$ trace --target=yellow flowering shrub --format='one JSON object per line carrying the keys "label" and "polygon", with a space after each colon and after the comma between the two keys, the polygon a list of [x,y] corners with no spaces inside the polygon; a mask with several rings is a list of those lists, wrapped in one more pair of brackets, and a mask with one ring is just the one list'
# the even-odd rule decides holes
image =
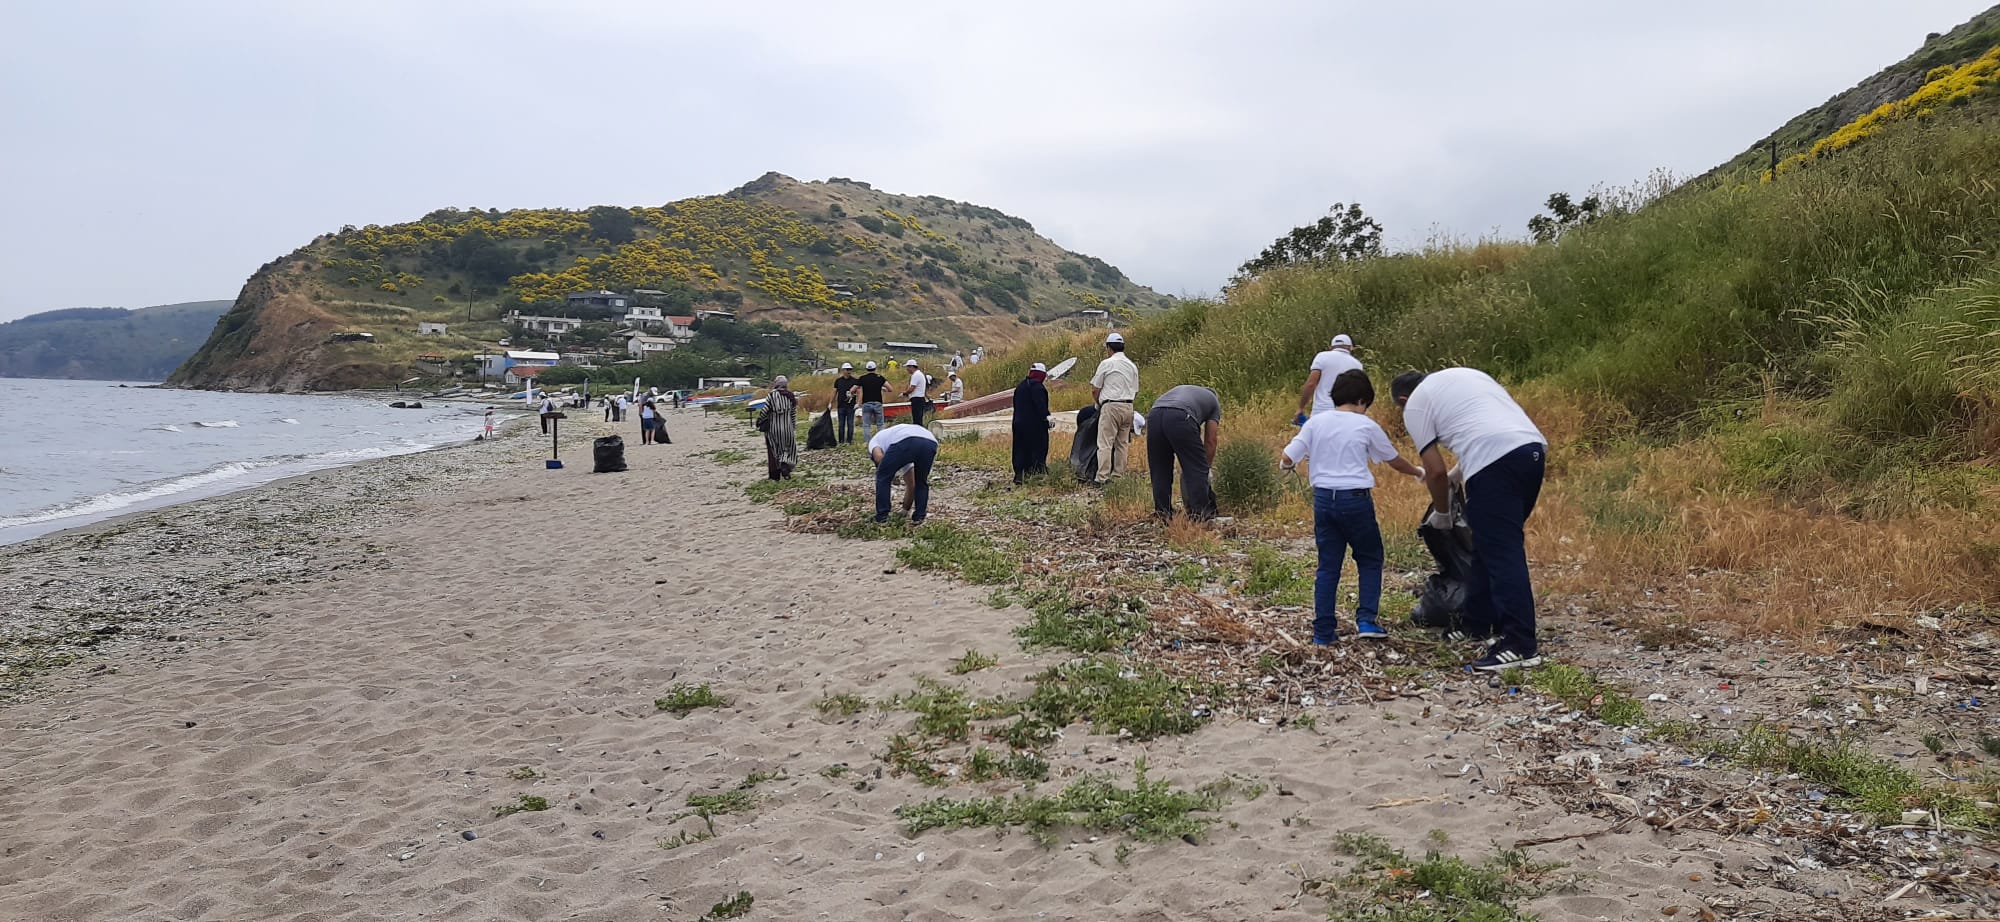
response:
{"label": "yellow flowering shrub", "polygon": [[1945,66],[1934,68],[1926,74],[1926,82],[1908,97],[1886,103],[1843,126],[1814,144],[1809,151],[1786,158],[1778,163],[1776,173],[1782,175],[1820,158],[1839,151],[1879,134],[1889,125],[1903,120],[1927,118],[1943,108],[1989,90],[2000,80],[2000,46],[1996,46],[1980,57],[1959,67]]}

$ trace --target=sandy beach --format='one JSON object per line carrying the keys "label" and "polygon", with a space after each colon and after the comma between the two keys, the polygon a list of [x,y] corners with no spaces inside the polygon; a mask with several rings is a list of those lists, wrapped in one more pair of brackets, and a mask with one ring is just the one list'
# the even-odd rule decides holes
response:
{"label": "sandy beach", "polygon": [[[0,832],[0,920],[694,920],[743,891],[755,919],[1324,919],[1321,882],[1338,874],[1337,834],[1367,831],[1416,854],[1435,846],[1476,856],[1530,837],[1578,836],[1533,849],[1535,859],[1567,862],[1578,882],[1526,904],[1544,920],[1693,918],[1734,905],[1763,918],[1903,918],[1879,902],[1892,877],[1799,863],[1797,845],[1656,827],[1521,783],[1525,767],[1557,764],[1562,754],[1523,750],[1517,728],[1560,716],[1536,701],[1487,710],[1488,690],[1465,685],[1328,709],[1314,730],[1222,716],[1196,732],[1142,743],[1073,726],[1047,752],[1053,786],[1093,771],[1126,779],[1142,758],[1149,776],[1189,786],[1231,781],[1239,788],[1202,837],[1134,846],[1117,836],[1065,832],[1048,848],[1017,831],[907,831],[895,810],[936,797],[1018,791],[1008,780],[930,787],[886,771],[881,755],[910,715],[880,708],[840,717],[815,707],[831,693],[885,699],[936,676],[983,696],[1024,694],[1032,675],[1072,655],[1024,653],[1010,633],[1028,613],[989,604],[990,590],[897,565],[894,543],[786,531],[781,511],[746,501],[741,485],[762,476],[761,446],[742,422],[674,413],[672,446],[627,445],[629,473],[591,475],[584,420],[562,471],[543,470],[534,434],[319,474],[0,550],[0,581],[9,614],[63,635],[74,663],[41,665],[0,711],[0,771],[9,807]],[[1588,734],[1614,774],[1643,785],[1651,769],[1613,729]],[[729,703],[674,716],[653,703],[678,684],[706,684]],[[688,815],[688,795],[748,790],[745,810],[706,818]],[[970,649],[998,657],[998,666],[953,678],[950,664]],[[526,797],[546,800],[548,810],[495,815]],[[932,518],[949,518],[957,500],[945,490]]]}

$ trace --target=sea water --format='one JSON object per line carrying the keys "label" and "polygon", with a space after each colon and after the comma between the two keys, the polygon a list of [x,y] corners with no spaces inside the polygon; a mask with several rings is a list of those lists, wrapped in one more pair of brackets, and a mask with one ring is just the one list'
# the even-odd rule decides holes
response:
{"label": "sea water", "polygon": [[[238,490],[288,476],[470,440],[483,432],[484,404],[429,402],[421,409],[389,408],[390,397],[248,394],[164,389],[106,382],[0,379],[7,395],[0,397],[0,545],[129,513]],[[518,403],[495,405],[517,411]]]}

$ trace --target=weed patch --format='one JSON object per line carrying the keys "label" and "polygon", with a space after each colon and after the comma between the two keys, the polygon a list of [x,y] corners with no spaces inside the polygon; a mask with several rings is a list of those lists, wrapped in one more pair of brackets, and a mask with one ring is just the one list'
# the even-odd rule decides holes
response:
{"label": "weed patch", "polygon": [[1949,825],[1988,829],[2000,826],[2000,813],[1979,806],[1977,800],[1992,798],[1994,791],[1991,787],[1971,797],[1959,790],[1928,786],[1915,773],[1874,755],[1848,740],[1837,740],[1831,745],[1793,738],[1783,727],[1756,723],[1730,739],[1711,742],[1709,753],[1747,766],[1796,774],[1811,782],[1822,785],[1842,796],[1849,807],[1894,823],[1904,810],[1920,809],[1934,812]]}
{"label": "weed patch", "polygon": [[1545,878],[1560,865],[1531,863],[1522,851],[1504,850],[1476,864],[1434,851],[1415,861],[1376,836],[1342,835],[1336,839],[1336,849],[1356,860],[1356,867],[1335,885],[1337,890],[1356,894],[1333,899],[1328,916],[1337,922],[1388,920],[1395,922],[1529,922],[1534,918],[1519,911],[1513,902],[1547,892],[1555,886]]}
{"label": "weed patch", "polygon": [[712,905],[709,911],[703,916],[701,920],[720,920],[738,918],[748,913],[754,904],[754,896],[747,891],[740,891],[735,896]]}
{"label": "weed patch", "polygon": [[532,780],[540,777],[540,773],[536,769],[526,766],[521,766],[514,769],[508,773],[508,777],[517,780]]}
{"label": "weed patch", "polygon": [[1588,713],[1613,726],[1638,726],[1645,722],[1644,708],[1640,702],[1614,685],[1604,682],[1588,671],[1564,664],[1548,664],[1532,671],[1510,670],[1507,675],[1509,683],[1527,685],[1557,698],[1573,709]]}
{"label": "weed patch", "polygon": [[954,800],[947,797],[899,808],[896,813],[912,835],[936,828],[1020,827],[1045,846],[1052,846],[1059,829],[1074,828],[1099,833],[1118,833],[1144,842],[1199,836],[1215,819],[1206,815],[1224,805],[1218,796],[1174,789],[1167,781],[1147,779],[1143,760],[1137,765],[1133,787],[1120,787],[1110,776],[1095,775],[1079,778],[1055,795],[1017,794],[1007,797]]}
{"label": "weed patch", "polygon": [[666,850],[673,850],[684,846],[714,839],[717,834],[708,830],[699,830],[692,833],[682,830],[672,837],[660,840],[659,847]]}
{"label": "weed patch", "polygon": [[930,522],[918,527],[913,534],[911,544],[897,551],[898,561],[917,569],[951,572],[974,584],[992,584],[1008,581],[1019,571],[1016,557],[999,549],[988,539],[970,530],[950,523]]}
{"label": "weed patch", "polygon": [[520,795],[514,803],[501,806],[494,811],[497,818],[525,812],[539,812],[548,810],[550,805],[546,798],[533,795]]}
{"label": "weed patch", "polygon": [[1250,570],[1244,582],[1244,592],[1263,598],[1276,605],[1304,606],[1312,604],[1315,573],[1314,564],[1286,555],[1269,545],[1257,544],[1249,548]]}
{"label": "weed patch", "polygon": [[1016,706],[1019,718],[998,735],[1017,748],[1036,748],[1055,738],[1062,729],[1080,721],[1088,721],[1094,732],[1118,734],[1144,740],[1194,731],[1207,721],[1190,706],[1197,689],[1191,683],[1172,678],[1151,664],[1124,665],[1104,658],[1055,666],[1035,678],[1036,689]]}
{"label": "weed patch", "polygon": [[1090,605],[1079,601],[1063,589],[1044,589],[1031,592],[1021,600],[1031,613],[1030,622],[1016,629],[1016,635],[1029,649],[1052,647],[1087,653],[1105,652],[1121,648],[1143,630],[1145,602],[1137,597],[1111,597]]}
{"label": "weed patch", "polygon": [[999,661],[997,657],[971,650],[967,650],[965,654],[953,662],[949,671],[956,675],[962,675],[998,665]]}
{"label": "weed patch", "polygon": [[868,708],[869,704],[866,698],[854,693],[827,694],[814,706],[822,715],[846,717],[859,713]]}
{"label": "weed patch", "polygon": [[727,707],[730,702],[712,691],[707,683],[697,685],[683,683],[674,685],[666,696],[656,699],[656,710],[670,712],[679,718],[684,718],[697,709],[713,707]]}

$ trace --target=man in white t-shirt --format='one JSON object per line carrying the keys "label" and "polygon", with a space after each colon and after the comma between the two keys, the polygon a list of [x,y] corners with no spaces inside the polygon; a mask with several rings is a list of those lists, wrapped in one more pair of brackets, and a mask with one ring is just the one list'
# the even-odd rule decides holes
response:
{"label": "man in white t-shirt", "polygon": [[930,402],[927,394],[931,383],[930,377],[920,370],[916,360],[909,360],[904,364],[910,375],[909,384],[903,395],[909,400],[912,421],[915,425],[923,426],[930,411]]}
{"label": "man in white t-shirt", "polygon": [[1301,392],[1295,425],[1303,426],[1308,418],[1333,409],[1334,405],[1328,394],[1331,385],[1341,373],[1351,370],[1363,370],[1362,362],[1352,356],[1353,340],[1345,333],[1334,337],[1328,350],[1319,352],[1311,362],[1309,373]]}
{"label": "man in white t-shirt", "polygon": [[927,516],[930,474],[938,451],[937,438],[922,425],[904,423],[886,428],[867,441],[867,449],[876,466],[875,523],[886,523],[889,517],[894,480],[899,475],[905,478],[906,491],[905,500],[912,524],[920,524]]}
{"label": "man in white t-shirt", "polygon": [[1428,524],[1442,530],[1450,530],[1449,479],[1441,448],[1453,452],[1465,487],[1465,521],[1471,530],[1477,558],[1467,578],[1465,628],[1472,633],[1498,634],[1498,640],[1471,667],[1484,672],[1539,665],[1534,596],[1525,551],[1525,525],[1537,502],[1545,471],[1547,440],[1507,391],[1489,375],[1470,368],[1451,368],[1428,374],[1412,371],[1398,376],[1392,383],[1392,398],[1403,409],[1404,425],[1418,449],[1432,501]]}
{"label": "man in white t-shirt", "polygon": [[558,411],[557,404],[553,396],[544,392],[539,411],[541,430],[542,434],[549,434],[553,420],[557,418]]}
{"label": "man in white t-shirt", "polygon": [[1331,379],[1328,389],[1334,403],[1333,411],[1312,416],[1282,453],[1279,466],[1290,470],[1303,461],[1309,464],[1315,539],[1318,555],[1312,628],[1314,644],[1325,645],[1337,642],[1336,608],[1343,555],[1351,552],[1357,568],[1358,594],[1355,610],[1356,636],[1367,639],[1383,639],[1389,635],[1377,623],[1384,559],[1383,544],[1372,498],[1374,483],[1370,462],[1384,463],[1400,473],[1421,479],[1424,471],[1401,458],[1380,426],[1367,416],[1375,397],[1372,383],[1363,370],[1349,370]]}

